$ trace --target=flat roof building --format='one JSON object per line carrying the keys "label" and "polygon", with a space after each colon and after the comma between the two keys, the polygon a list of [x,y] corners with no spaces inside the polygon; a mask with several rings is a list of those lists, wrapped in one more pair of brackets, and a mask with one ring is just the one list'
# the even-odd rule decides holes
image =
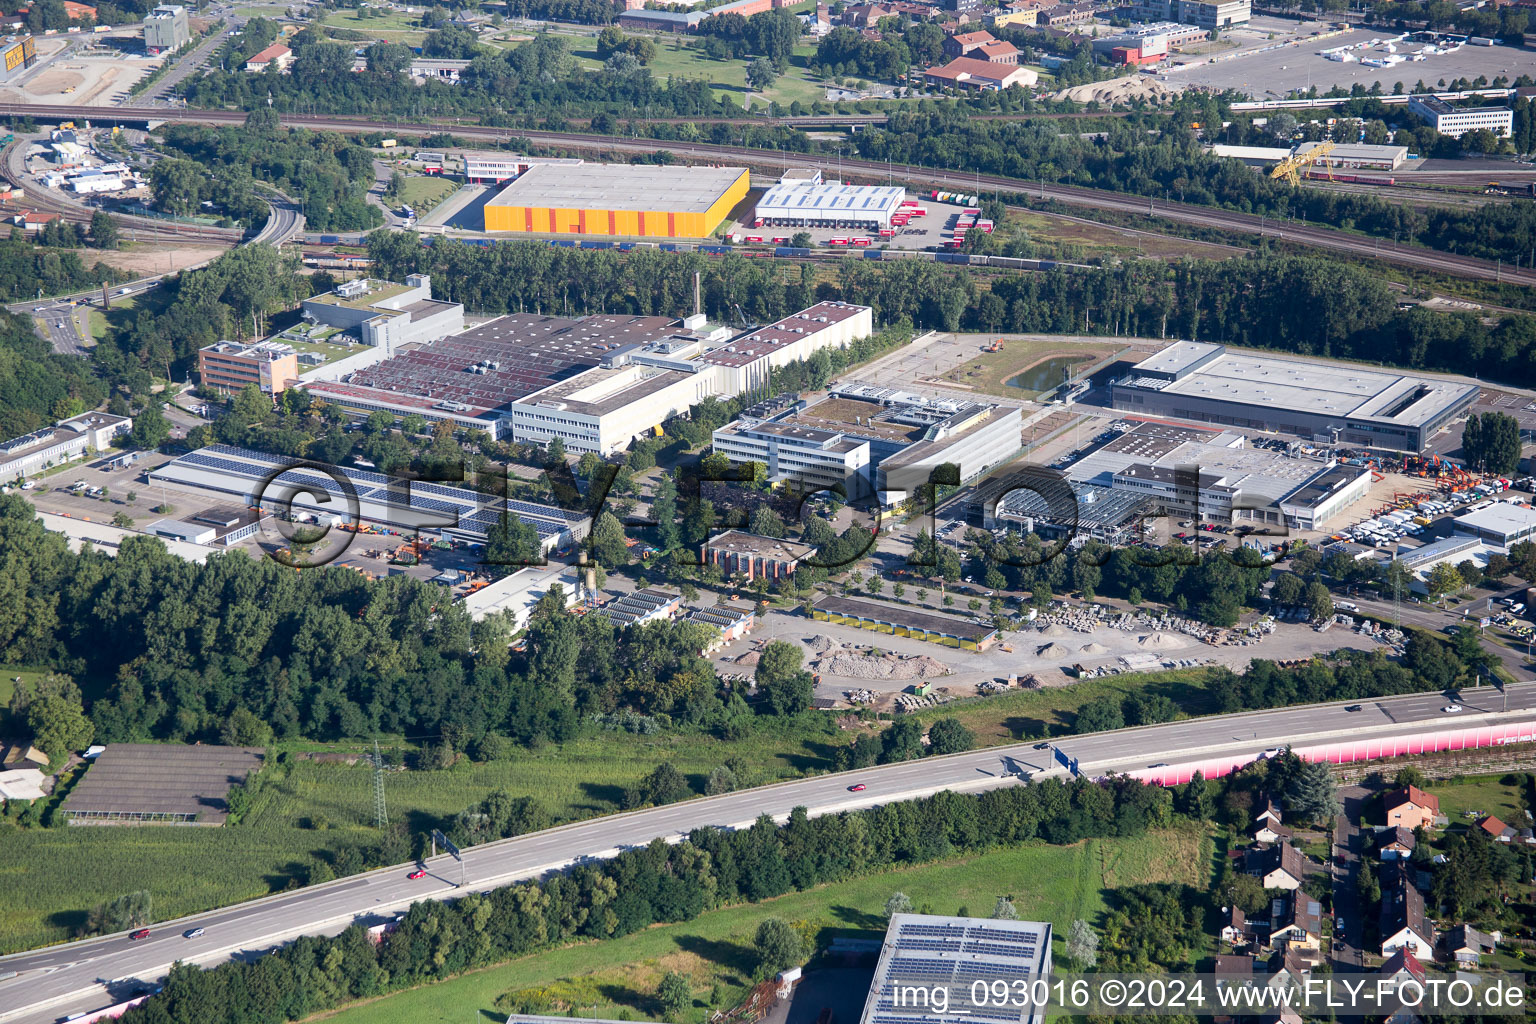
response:
{"label": "flat roof building", "polygon": [[584,538],[591,522],[585,514],[538,503],[504,499],[453,485],[388,477],[384,474],[283,457],[219,443],[200,449],[150,471],[149,480],[237,498],[248,506],[309,512],[334,523],[368,522],[411,534],[483,542],[504,514],[521,521],[537,533],[543,553],[566,547]]}
{"label": "flat roof building", "polygon": [[814,547],[792,541],[759,535],[737,530],[730,530],[707,539],[703,547],[703,558],[707,564],[720,566],[727,575],[740,572],[749,580],[761,577],[774,579],[793,574],[800,563],[815,553]]}
{"label": "flat roof building", "polygon": [[1488,130],[1501,137],[1510,137],[1513,126],[1513,109],[1507,106],[1455,107],[1434,95],[1415,95],[1409,97],[1408,110],[1436,129],[1440,134],[1455,138],[1474,130]]}
{"label": "flat roof building", "polygon": [[143,37],[146,50],[152,54],[176,50],[189,41],[190,37],[187,9],[180,5],[158,5],[143,18]]}
{"label": "flat roof building", "polygon": [[38,59],[36,54],[34,37],[29,34],[22,36],[7,36],[0,46],[0,81],[6,81],[35,66]]}
{"label": "flat roof building", "polygon": [[57,422],[53,427],[43,428],[0,443],[0,484],[13,482],[110,446],[119,437],[128,433],[132,427],[132,418],[100,412],[91,412]]}
{"label": "flat roof building", "polygon": [[1419,453],[1437,432],[1465,413],[1477,396],[1477,386],[1319,362],[1307,362],[1267,355],[1229,353],[1223,345],[1180,341],[1136,365],[1129,374],[1111,384],[1111,402],[1115,409],[1147,416],[1199,421],[1291,434],[1312,439]]}
{"label": "flat roof building", "polygon": [[1300,530],[1315,530],[1367,495],[1371,484],[1371,470],[1365,466],[1335,464],[1322,471],[1279,499],[1279,506],[1287,525]]}
{"label": "flat roof building", "polygon": [[1485,508],[1469,512],[1455,518],[1454,523],[1457,532],[1477,537],[1489,545],[1505,549],[1523,541],[1536,540],[1536,510],[1529,506],[1507,502],[1496,502]]}
{"label": "flat roof building", "polygon": [[478,590],[466,594],[463,598],[465,610],[473,620],[479,621],[493,614],[507,613],[512,616],[514,630],[525,629],[535,607],[558,586],[566,610],[579,604],[584,597],[579,568],[552,563],[548,565],[524,567]]}
{"label": "flat roof building", "polygon": [[[1398,146],[1336,143],[1327,154],[1316,159],[1315,166],[1353,169],[1396,170],[1407,160],[1408,150],[1406,146]],[[1296,155],[1308,154],[1322,146],[1321,142],[1305,142],[1295,148]]]}
{"label": "flat roof building", "polygon": [[[872,982],[858,1024],[947,1024],[957,1006],[966,1007],[966,1017],[987,1024],[1040,1024],[1046,1017],[1044,1006],[1033,1006],[1028,999],[1001,1000],[973,999],[976,987],[1001,982],[1010,991],[1028,992],[1046,987],[1051,970],[1052,925],[1044,922],[898,913],[891,915]],[[910,995],[918,990],[926,997],[920,1001]]]}
{"label": "flat roof building", "polygon": [[767,189],[755,207],[754,220],[761,225],[792,227],[842,227],[878,230],[890,227],[891,219],[906,198],[906,190],[898,186],[849,185],[838,182],[814,183],[781,181]]}
{"label": "flat roof building", "polygon": [[264,394],[276,395],[299,382],[298,352],[291,346],[277,341],[268,340],[254,343],[222,341],[201,348],[198,353],[198,371],[203,387],[225,394],[239,391],[252,384],[257,385]]}
{"label": "flat roof building", "polygon": [[750,174],[745,168],[590,164],[562,166],[535,164],[484,205],[484,230],[579,235],[702,238],[711,235],[748,191]]}
{"label": "flat roof building", "polygon": [[111,743],[91,762],[84,776],[73,786],[60,809],[69,825],[112,824],[139,824],[222,825],[228,814],[226,799],[230,787],[242,783],[261,767],[264,755],[262,749],[200,744],[192,745]]}
{"label": "flat roof building", "polygon": [[985,650],[997,641],[999,634],[994,627],[954,616],[922,611],[909,606],[828,596],[821,599],[813,608],[812,615],[815,620],[850,625],[876,632],[922,640],[964,650]]}
{"label": "flat roof building", "polygon": [[1197,26],[1208,31],[1248,23],[1251,19],[1251,0],[1162,0],[1140,0],[1131,9],[1136,16],[1177,22]]}
{"label": "flat roof building", "polygon": [[392,356],[404,345],[430,342],[464,331],[463,304],[432,300],[430,275],[414,274],[408,276],[405,284],[358,278],[344,283],[334,290],[302,301],[301,306],[305,317],[314,322],[358,333],[364,343]]}

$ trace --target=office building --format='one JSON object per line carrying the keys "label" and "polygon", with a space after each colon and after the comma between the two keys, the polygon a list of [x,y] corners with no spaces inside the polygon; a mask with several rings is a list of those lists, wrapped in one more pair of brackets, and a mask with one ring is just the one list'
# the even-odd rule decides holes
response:
{"label": "office building", "polygon": [[1507,106],[1457,107],[1433,95],[1414,95],[1409,98],[1408,109],[1434,128],[1440,134],[1455,138],[1474,130],[1488,130],[1501,137],[1509,138],[1513,127],[1513,109]]}
{"label": "office building", "polygon": [[1242,428],[1290,434],[1310,439],[1411,452],[1421,452],[1435,434],[1464,414],[1478,395],[1477,386],[1343,365],[1228,352],[1223,344],[1177,342],[1140,363],[1110,386],[1113,408],[1143,416],[1209,422]]}
{"label": "office building", "polygon": [[158,5],[145,16],[143,26],[145,48],[150,53],[174,52],[190,40],[187,9],[180,5]]}
{"label": "office building", "polygon": [[299,382],[298,354],[291,345],[269,340],[249,344],[230,341],[221,341],[198,350],[198,371],[203,386],[225,394],[239,391],[251,384],[256,384],[264,394],[276,395]]}
{"label": "office building", "polygon": [[0,444],[0,484],[11,483],[108,447],[132,429],[132,418],[100,412],[91,412],[59,421],[53,426],[28,433]]}
{"label": "office building", "polygon": [[1281,497],[1278,504],[1286,526],[1301,530],[1318,530],[1345,510],[1367,496],[1371,483],[1371,473],[1369,467],[1340,464],[1334,464],[1310,478],[1291,492]]}
{"label": "office building", "polygon": [[[985,1024],[1040,1024],[1046,1017],[1044,1006],[1034,1006],[1026,1000],[975,999],[976,986],[1001,981],[1009,991],[1029,992],[1050,979],[1052,926],[1045,922],[900,913],[891,915],[871,985],[858,1024],[947,1024],[955,1007],[965,1007],[967,1018]],[[943,990],[942,1003],[931,994]],[[912,998],[920,990],[927,999]]]}
{"label": "office building", "polygon": [[464,330],[462,304],[431,299],[430,276],[423,274],[408,275],[405,284],[366,279],[345,282],[333,291],[304,300],[301,305],[305,318],[317,323],[355,332],[365,344],[392,355],[406,344],[432,342]]}
{"label": "office building", "polygon": [[535,163],[484,205],[484,230],[603,236],[667,237],[709,237],[748,192],[749,173],[745,168],[590,164],[559,166]]}
{"label": "office building", "polygon": [[1167,20],[1195,26],[1210,31],[1248,23],[1251,19],[1251,0],[1216,0],[1210,3],[1203,0],[1141,0],[1130,9],[1135,16],[1159,20]]}
{"label": "office building", "polygon": [[4,38],[0,52],[3,56],[3,67],[0,67],[0,82],[6,81],[35,66],[37,62],[34,38],[30,34],[22,36],[11,35]]}

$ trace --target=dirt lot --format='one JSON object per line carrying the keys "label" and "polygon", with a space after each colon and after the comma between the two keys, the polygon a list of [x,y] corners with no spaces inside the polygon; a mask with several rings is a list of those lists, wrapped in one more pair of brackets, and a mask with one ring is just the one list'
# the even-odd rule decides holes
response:
{"label": "dirt lot", "polygon": [[103,263],[136,276],[144,276],[177,271],[209,261],[226,251],[230,247],[198,244],[162,244],[141,243],[130,249],[110,251],[80,250],[82,257],[92,265]]}
{"label": "dirt lot", "polygon": [[0,100],[38,104],[69,105],[103,104],[120,102],[128,97],[128,90],[160,63],[157,59],[127,59],[120,57],[76,57],[58,60],[19,84],[0,89]]}

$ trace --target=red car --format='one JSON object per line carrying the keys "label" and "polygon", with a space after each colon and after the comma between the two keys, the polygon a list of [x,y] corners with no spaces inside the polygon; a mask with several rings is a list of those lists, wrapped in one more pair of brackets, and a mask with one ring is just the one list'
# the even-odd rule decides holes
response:
{"label": "red car", "polygon": [[849,791],[854,792],[860,792],[866,790],[866,785],[861,783],[860,784],[856,784],[849,787]]}
{"label": "red car", "polygon": [[426,876],[427,872],[423,869],[419,869],[408,874],[408,879],[417,880]]}
{"label": "red car", "polygon": [[150,930],[146,928],[142,928],[130,933],[129,940],[136,940],[145,939],[150,936]]}

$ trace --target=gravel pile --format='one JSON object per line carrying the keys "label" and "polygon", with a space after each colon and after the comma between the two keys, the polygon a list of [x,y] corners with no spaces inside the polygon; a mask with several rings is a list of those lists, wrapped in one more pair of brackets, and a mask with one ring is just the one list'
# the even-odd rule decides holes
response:
{"label": "gravel pile", "polygon": [[1187,641],[1178,636],[1159,632],[1153,632],[1138,639],[1138,645],[1144,648],[1167,650],[1182,648],[1187,645]]}
{"label": "gravel pile", "polygon": [[1071,657],[1073,653],[1068,647],[1058,643],[1052,643],[1039,648],[1036,652],[1037,656],[1046,659],[1056,660]]}
{"label": "gravel pile", "polygon": [[824,654],[839,646],[835,641],[825,635],[817,634],[803,640],[804,645],[812,651],[818,654]]}
{"label": "gravel pile", "polygon": [[1094,655],[1108,653],[1108,648],[1096,642],[1091,642],[1080,647],[1080,653]]}
{"label": "gravel pile", "polygon": [[816,670],[822,673],[854,678],[890,680],[924,678],[948,674],[949,668],[945,664],[925,655],[903,658],[888,655],[879,657],[842,651],[821,659],[815,665]]}

